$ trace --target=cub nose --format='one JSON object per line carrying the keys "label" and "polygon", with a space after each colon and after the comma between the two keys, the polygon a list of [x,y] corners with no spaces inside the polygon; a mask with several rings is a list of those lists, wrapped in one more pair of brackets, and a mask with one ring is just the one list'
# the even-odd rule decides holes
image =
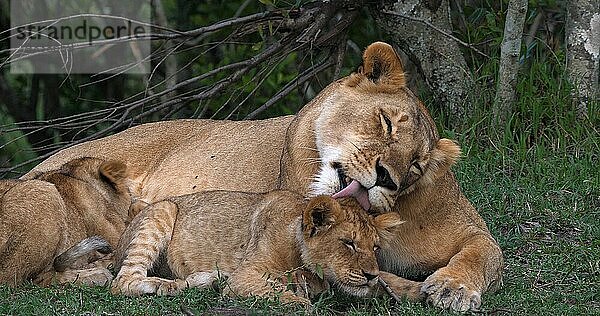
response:
{"label": "cub nose", "polygon": [[381,164],[379,160],[377,160],[376,167],[376,177],[377,175],[375,186],[379,186],[387,188],[393,191],[397,191],[397,186],[392,179],[387,169],[383,166]]}
{"label": "cub nose", "polygon": [[378,272],[368,271],[368,272],[363,270],[363,274],[368,281],[371,281],[378,277]]}

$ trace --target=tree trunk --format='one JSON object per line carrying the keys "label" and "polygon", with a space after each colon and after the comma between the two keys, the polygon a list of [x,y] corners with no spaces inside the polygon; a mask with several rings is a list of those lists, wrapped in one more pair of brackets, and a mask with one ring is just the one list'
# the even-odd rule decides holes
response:
{"label": "tree trunk", "polygon": [[589,102],[598,99],[599,91],[599,71],[600,49],[600,6],[597,0],[571,0],[567,2],[566,42],[567,48],[567,73],[569,80],[574,86],[573,96],[576,111],[579,118],[586,117]]}
{"label": "tree trunk", "polygon": [[528,6],[528,0],[511,0],[509,3],[506,18],[503,38],[501,48],[500,64],[496,94],[493,110],[494,123],[499,127],[503,127],[511,114],[513,106],[516,100],[516,92],[517,78],[519,67],[519,60],[524,24]]}
{"label": "tree trunk", "polygon": [[[453,127],[458,127],[472,112],[470,92],[474,82],[456,41],[447,35],[453,33],[449,13],[449,0],[416,0],[394,1],[385,0],[371,10],[379,26],[389,34],[400,49],[405,52],[423,75],[435,97],[436,105],[441,107],[447,115],[450,123]],[[435,26],[436,30],[431,25]]]}

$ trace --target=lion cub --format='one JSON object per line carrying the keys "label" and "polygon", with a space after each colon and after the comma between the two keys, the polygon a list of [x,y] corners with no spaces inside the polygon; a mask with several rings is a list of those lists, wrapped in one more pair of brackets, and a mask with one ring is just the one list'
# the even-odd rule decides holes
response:
{"label": "lion cub", "polygon": [[[110,245],[116,246],[122,232],[130,221],[129,210],[131,198],[124,182],[127,174],[125,165],[115,161],[108,161],[92,158],[78,158],[67,163],[57,170],[37,174],[33,180],[0,180],[0,283],[16,286],[29,279],[40,285],[46,285],[54,281],[60,283],[75,281],[85,284],[104,284],[112,279],[111,273],[105,268],[91,268],[85,265],[89,262],[76,262],[79,257],[92,260],[88,255],[98,250],[97,256],[111,252]],[[64,271],[70,268],[80,269],[76,271]],[[103,238],[86,238],[95,235]],[[62,252],[66,254],[55,260]]]}
{"label": "lion cub", "polygon": [[[305,269],[314,276],[318,275],[351,295],[366,296],[376,284],[379,272],[375,254],[379,240],[377,229],[387,229],[402,223],[396,213],[381,215],[374,219],[370,218],[353,198],[337,200],[324,196],[317,197],[307,201],[300,195],[286,191],[275,191],[264,194],[218,191],[193,194],[172,198],[153,204],[141,211],[125,232],[115,253],[115,261],[120,270],[112,285],[112,292],[135,296],[151,293],[172,295],[187,287],[208,287],[221,274],[229,277],[227,291],[231,294],[245,296],[253,295],[264,296],[281,293],[281,301],[309,304],[308,300],[287,289],[285,280],[294,272]],[[172,275],[159,274],[164,277],[174,277],[174,280],[147,276],[150,269],[161,269],[159,257],[161,253],[166,254],[166,262]]]}

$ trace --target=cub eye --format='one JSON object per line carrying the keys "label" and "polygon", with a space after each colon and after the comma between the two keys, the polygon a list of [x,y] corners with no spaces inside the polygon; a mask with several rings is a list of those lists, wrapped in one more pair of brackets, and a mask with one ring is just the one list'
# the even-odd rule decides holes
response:
{"label": "cub eye", "polygon": [[380,248],[380,246],[376,245],[375,245],[373,249],[374,251],[378,251]]}
{"label": "cub eye", "polygon": [[354,241],[350,239],[341,239],[342,243],[350,249],[354,251],[356,251],[356,249]]}
{"label": "cub eye", "polygon": [[423,175],[423,171],[421,166],[420,165],[416,160],[415,162],[413,162],[411,166],[409,171],[410,171],[420,176]]}

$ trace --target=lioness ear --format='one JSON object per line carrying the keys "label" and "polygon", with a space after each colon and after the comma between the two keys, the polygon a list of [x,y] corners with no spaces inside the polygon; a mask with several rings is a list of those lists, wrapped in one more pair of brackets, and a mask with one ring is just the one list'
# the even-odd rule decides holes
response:
{"label": "lioness ear", "polygon": [[101,163],[99,169],[101,179],[105,181],[112,186],[118,191],[122,192],[126,190],[126,186],[125,182],[127,178],[127,169],[126,165],[118,161],[112,160]]}
{"label": "lioness ear", "polygon": [[431,152],[429,168],[428,173],[432,180],[442,175],[448,171],[453,164],[457,161],[461,154],[460,147],[456,143],[451,140],[443,138],[439,140],[435,147]]}
{"label": "lioness ear", "polygon": [[384,230],[388,230],[405,223],[406,221],[402,220],[399,214],[395,212],[389,212],[376,216],[373,220],[375,226],[378,231]]}
{"label": "lioness ear", "polygon": [[320,233],[329,229],[339,219],[342,212],[341,207],[336,200],[328,196],[319,196],[310,200],[303,214],[303,231],[306,237],[312,237]]}
{"label": "lioness ear", "polygon": [[368,79],[377,84],[384,84],[398,86],[405,86],[405,79],[403,67],[399,57],[391,45],[381,42],[375,42],[367,47],[363,55],[363,64],[359,71],[361,73],[365,75]]}

